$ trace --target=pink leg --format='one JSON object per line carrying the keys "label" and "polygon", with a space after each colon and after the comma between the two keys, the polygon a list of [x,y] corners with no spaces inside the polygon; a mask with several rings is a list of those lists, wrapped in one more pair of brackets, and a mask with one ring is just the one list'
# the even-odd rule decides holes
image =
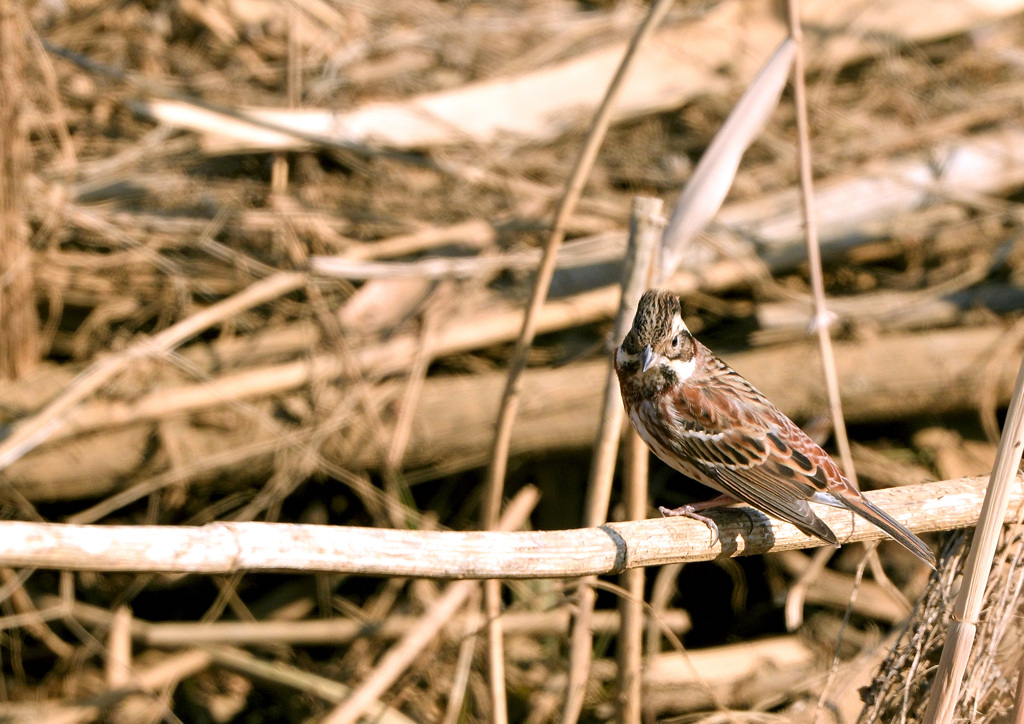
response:
{"label": "pink leg", "polygon": [[731,496],[725,494],[704,502],[681,506],[677,508],[670,509],[663,506],[659,507],[659,512],[666,517],[687,517],[704,523],[709,529],[711,533],[711,543],[712,547],[719,539],[719,533],[716,523],[711,519],[698,513],[700,511],[735,504],[739,502]]}

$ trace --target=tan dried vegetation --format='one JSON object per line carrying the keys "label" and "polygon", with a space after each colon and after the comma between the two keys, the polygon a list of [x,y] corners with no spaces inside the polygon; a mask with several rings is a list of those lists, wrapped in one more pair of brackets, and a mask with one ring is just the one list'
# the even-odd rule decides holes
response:
{"label": "tan dried vegetation", "polygon": [[[34,438],[0,440],[5,517],[78,523],[192,525],[215,521],[276,521],[428,529],[474,528],[504,375],[543,242],[595,105],[645,9],[629,3],[515,2],[272,3],[261,0],[24,3],[0,0],[0,347],[0,419],[9,435],[55,400],[64,401]],[[843,399],[864,487],[886,487],[986,473],[1024,339],[1020,192],[1024,178],[1024,22],[1018,2],[978,9],[913,1],[808,7],[806,56],[821,237]],[[336,575],[188,575],[1,570],[0,717],[11,721],[310,721],[361,688],[377,721],[487,721],[490,713],[476,584]],[[823,569],[799,551],[649,569],[642,709],[649,720],[850,722],[861,712],[857,688],[870,684],[913,601],[925,593],[902,652],[890,655],[870,691],[873,721],[915,720],[948,606],[953,567],[933,581],[897,548],[884,544],[887,577],[864,575],[862,547],[847,546]],[[574,215],[526,372],[505,494],[539,487],[540,503],[507,513],[505,526],[556,529],[581,525],[588,450],[594,440],[632,196],[674,198],[747,82],[786,32],[767,2],[675,6],[638,66]],[[810,426],[828,408],[807,327],[810,305],[797,199],[793,110],[786,98],[743,162],[727,203],[670,285],[685,294],[692,328],[799,422]],[[504,651],[510,719],[539,724],[561,718],[574,580],[523,580],[505,587]],[[991,617],[964,716],[986,722],[1011,708],[1021,655],[1019,533],[991,584]],[[582,719],[600,722],[615,716],[614,591],[598,596],[594,658]],[[706,494],[653,465],[650,495],[665,505]],[[781,614],[788,591],[806,622],[788,633]],[[953,536],[945,547],[958,560],[965,542]]]}

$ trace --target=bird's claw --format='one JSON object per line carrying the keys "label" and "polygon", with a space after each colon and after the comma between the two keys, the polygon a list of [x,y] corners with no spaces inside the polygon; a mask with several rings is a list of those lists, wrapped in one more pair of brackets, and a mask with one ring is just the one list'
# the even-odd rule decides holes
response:
{"label": "bird's claw", "polygon": [[710,547],[712,547],[719,542],[720,538],[719,530],[715,521],[708,517],[701,515],[694,510],[693,506],[687,505],[676,508],[669,508],[662,506],[658,507],[659,512],[665,517],[686,517],[704,523],[708,528],[711,534]]}

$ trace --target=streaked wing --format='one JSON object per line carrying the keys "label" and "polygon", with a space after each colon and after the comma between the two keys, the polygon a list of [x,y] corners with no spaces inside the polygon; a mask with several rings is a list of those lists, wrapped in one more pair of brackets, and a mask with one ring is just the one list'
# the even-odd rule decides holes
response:
{"label": "streaked wing", "polygon": [[692,380],[663,402],[662,415],[675,422],[671,441],[676,453],[687,460],[720,490],[773,516],[793,523],[799,527],[819,530],[807,500],[826,490],[830,481],[844,482],[838,469],[825,453],[760,393],[709,351],[709,374]]}

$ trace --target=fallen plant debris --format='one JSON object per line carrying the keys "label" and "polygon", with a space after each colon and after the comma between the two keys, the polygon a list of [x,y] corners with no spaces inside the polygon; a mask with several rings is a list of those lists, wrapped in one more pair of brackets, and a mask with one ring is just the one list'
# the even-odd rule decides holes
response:
{"label": "fallen plant debris", "polygon": [[[329,3],[0,3],[0,68],[24,70],[0,75],[0,115],[15,98],[20,134],[0,133],[0,151],[23,195],[0,192],[3,229],[22,229],[20,257],[0,238],[0,477],[5,520],[190,530],[267,522],[439,533],[476,529],[498,404],[545,238],[588,121],[645,10],[632,3]],[[902,486],[879,496],[912,496],[918,483],[986,474],[1023,345],[1021,194],[1022,5],[981,6],[951,2],[812,6],[804,20],[818,217],[842,398],[864,487]],[[221,567],[216,575],[81,567],[0,569],[0,717],[14,721],[308,721],[359,695],[379,721],[487,721],[491,712],[477,583],[360,575],[366,570],[272,573]],[[858,545],[845,545],[803,590],[804,626],[786,631],[785,597],[816,565],[800,551],[650,567],[645,588],[643,710],[653,719],[756,716],[853,722],[863,706],[855,691],[870,685],[866,721],[919,720],[965,537],[933,535],[949,562],[933,580],[891,544],[874,570]],[[572,216],[525,372],[504,496],[541,494],[524,527],[538,533],[582,528],[589,451],[595,442],[633,196],[674,200],[726,115],[786,31],[767,4],[675,6],[646,49]],[[806,333],[812,310],[797,186],[794,116],[787,96],[743,160],[726,203],[666,285],[684,296],[689,327],[801,424],[829,434],[817,353]],[[527,578],[502,584],[509,719],[539,724],[560,719],[568,684],[569,616],[582,599],[576,578]],[[1010,529],[998,563],[961,716],[987,722],[1012,707],[1020,658],[1008,655],[1020,593],[1019,535]],[[581,720],[613,719],[617,695],[613,577],[600,576],[593,593],[598,625]],[[680,505],[706,493],[652,462],[649,504]],[[38,316],[24,342],[10,330],[15,307]],[[739,531],[772,531],[740,511],[723,512]],[[623,520],[627,505],[614,492],[609,518]],[[660,541],[663,522],[630,524]],[[901,639],[899,619],[924,592]]]}

